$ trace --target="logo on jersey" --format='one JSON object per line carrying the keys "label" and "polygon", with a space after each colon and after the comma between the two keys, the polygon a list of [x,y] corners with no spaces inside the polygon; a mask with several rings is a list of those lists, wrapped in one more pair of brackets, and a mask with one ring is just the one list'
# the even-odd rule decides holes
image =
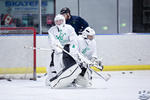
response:
{"label": "logo on jersey", "polygon": [[64,35],[65,37],[66,33],[62,33],[62,30],[59,30],[59,35],[56,35],[56,38],[62,43],[64,43],[68,40],[64,40]]}
{"label": "logo on jersey", "polygon": [[91,49],[87,47],[86,48],[82,50],[82,54],[84,54],[89,50]]}

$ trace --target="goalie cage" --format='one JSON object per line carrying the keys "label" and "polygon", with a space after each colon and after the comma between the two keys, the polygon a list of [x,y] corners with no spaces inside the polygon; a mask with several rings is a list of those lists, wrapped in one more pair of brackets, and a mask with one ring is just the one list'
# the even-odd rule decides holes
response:
{"label": "goalie cage", "polygon": [[35,28],[31,27],[1,27],[0,30],[0,67],[0,79],[27,79],[36,80],[36,50],[29,49],[25,49],[24,47],[25,45],[29,46],[36,47],[36,32]]}

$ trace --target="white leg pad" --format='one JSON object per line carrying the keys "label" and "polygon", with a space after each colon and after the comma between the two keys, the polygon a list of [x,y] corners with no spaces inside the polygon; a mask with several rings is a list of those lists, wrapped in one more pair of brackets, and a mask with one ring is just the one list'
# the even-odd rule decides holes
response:
{"label": "white leg pad", "polygon": [[62,73],[60,73],[62,74],[58,76],[60,77],[58,77],[52,81],[50,82],[50,86],[53,88],[62,88],[66,87],[71,84],[74,80],[75,79],[76,79],[81,72],[81,68],[76,64],[66,70]]}
{"label": "white leg pad", "polygon": [[88,69],[87,69],[84,76],[79,75],[75,81],[76,84],[82,87],[88,87],[92,86],[92,72]]}

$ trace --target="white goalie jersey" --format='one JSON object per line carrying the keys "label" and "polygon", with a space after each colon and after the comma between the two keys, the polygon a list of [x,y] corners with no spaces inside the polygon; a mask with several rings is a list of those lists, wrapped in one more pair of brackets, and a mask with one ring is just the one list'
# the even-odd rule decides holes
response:
{"label": "white goalie jersey", "polygon": [[93,38],[93,40],[84,39],[82,36],[78,36],[78,51],[81,53],[86,57],[87,57],[87,59],[91,60],[93,58],[97,58],[97,53],[96,42]]}

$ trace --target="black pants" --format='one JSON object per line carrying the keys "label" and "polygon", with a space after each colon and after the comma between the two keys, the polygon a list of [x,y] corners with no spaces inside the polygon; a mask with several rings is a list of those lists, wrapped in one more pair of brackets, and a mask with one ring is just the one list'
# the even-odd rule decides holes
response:
{"label": "black pants", "polygon": [[[74,65],[75,63],[76,65],[76,61],[72,58],[74,57],[72,57],[63,51],[63,61],[65,68],[66,69],[67,69]],[[70,52],[70,48],[68,47],[71,45],[68,44],[64,46],[64,49],[69,52]]]}
{"label": "black pants", "polygon": [[50,67],[54,66],[54,51],[53,49],[51,56],[51,58]]}

